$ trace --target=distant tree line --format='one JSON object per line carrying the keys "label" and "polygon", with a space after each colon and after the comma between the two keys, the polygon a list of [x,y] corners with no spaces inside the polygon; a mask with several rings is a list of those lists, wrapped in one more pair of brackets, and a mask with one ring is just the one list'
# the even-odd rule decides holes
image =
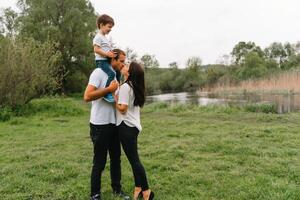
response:
{"label": "distant tree line", "polygon": [[[18,0],[17,5],[21,12],[16,12],[10,8],[4,9],[0,16],[0,107],[8,106],[14,108],[27,103],[32,99],[48,94],[68,95],[74,93],[82,93],[88,81],[88,77],[95,66],[93,50],[91,41],[97,30],[95,23],[97,15],[91,3],[87,0],[55,0],[47,1],[25,0]],[[148,95],[166,92],[193,91],[203,88],[212,87],[217,83],[237,83],[241,80],[259,78],[269,74],[291,69],[299,66],[300,60],[299,50],[300,43],[295,44],[274,42],[264,50],[253,42],[239,42],[233,49],[230,55],[224,55],[215,65],[203,65],[200,57],[188,57],[184,68],[180,68],[175,60],[167,66],[161,66],[155,55],[147,54],[140,56],[133,50],[129,48],[125,49],[129,61],[137,61],[142,63],[146,72],[146,87]]]}

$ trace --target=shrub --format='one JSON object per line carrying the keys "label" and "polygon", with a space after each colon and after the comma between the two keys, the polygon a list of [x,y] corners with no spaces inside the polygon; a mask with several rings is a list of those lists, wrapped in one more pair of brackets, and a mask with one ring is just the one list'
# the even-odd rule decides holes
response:
{"label": "shrub", "polygon": [[277,113],[277,110],[275,105],[273,104],[249,104],[244,107],[245,111],[251,112],[255,112],[270,113]]}
{"label": "shrub", "polygon": [[57,80],[55,79],[55,75],[58,69],[57,60],[58,62],[59,54],[54,49],[53,45],[49,43],[42,43],[35,41],[32,39],[15,39],[7,37],[0,39],[0,107],[10,107],[14,110],[27,103],[34,98],[36,98],[50,92],[55,89]]}

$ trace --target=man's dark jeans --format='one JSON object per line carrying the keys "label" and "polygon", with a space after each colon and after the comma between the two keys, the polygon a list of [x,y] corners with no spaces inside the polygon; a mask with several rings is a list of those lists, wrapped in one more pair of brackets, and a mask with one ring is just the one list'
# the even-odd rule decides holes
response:
{"label": "man's dark jeans", "polygon": [[91,195],[99,194],[101,190],[101,179],[102,171],[104,170],[107,158],[107,150],[109,153],[110,159],[110,163],[111,185],[114,191],[121,191],[121,186],[120,182],[121,178],[121,162],[120,158],[121,154],[121,150],[119,138],[117,128],[114,124],[100,125],[96,125],[90,124],[90,135],[93,143],[94,151],[93,163],[91,175]]}

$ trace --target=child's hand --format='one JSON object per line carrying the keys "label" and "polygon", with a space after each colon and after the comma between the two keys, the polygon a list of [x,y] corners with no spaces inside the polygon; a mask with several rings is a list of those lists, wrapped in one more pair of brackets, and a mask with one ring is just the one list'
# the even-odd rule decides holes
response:
{"label": "child's hand", "polygon": [[110,92],[112,93],[118,89],[119,85],[119,83],[115,80],[113,80],[108,87]]}
{"label": "child's hand", "polygon": [[106,56],[110,58],[113,58],[117,55],[112,51],[108,51],[107,53],[106,51]]}

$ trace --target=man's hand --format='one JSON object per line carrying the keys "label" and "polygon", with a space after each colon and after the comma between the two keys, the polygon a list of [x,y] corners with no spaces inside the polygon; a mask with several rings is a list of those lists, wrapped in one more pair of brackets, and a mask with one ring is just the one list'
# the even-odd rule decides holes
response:
{"label": "man's hand", "polygon": [[108,88],[111,93],[115,92],[118,88],[119,87],[119,83],[115,80],[113,80],[108,87]]}

